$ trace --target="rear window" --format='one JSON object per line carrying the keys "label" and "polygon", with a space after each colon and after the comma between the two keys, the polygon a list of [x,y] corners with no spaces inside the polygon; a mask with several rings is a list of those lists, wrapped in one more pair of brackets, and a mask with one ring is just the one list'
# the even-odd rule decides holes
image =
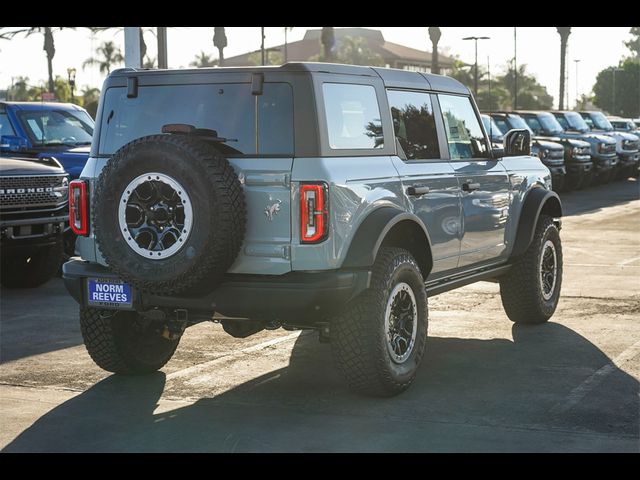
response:
{"label": "rear window", "polygon": [[105,95],[99,146],[99,155],[110,155],[129,142],[141,137],[160,133],[163,125],[176,123],[189,124],[196,127],[215,130],[219,137],[230,139],[225,145],[235,150],[238,155],[293,155],[293,103],[291,86],[285,83],[265,83],[262,95],[251,95],[251,84],[213,84],[191,85],[140,86],[137,98],[127,98],[126,87],[111,87]]}

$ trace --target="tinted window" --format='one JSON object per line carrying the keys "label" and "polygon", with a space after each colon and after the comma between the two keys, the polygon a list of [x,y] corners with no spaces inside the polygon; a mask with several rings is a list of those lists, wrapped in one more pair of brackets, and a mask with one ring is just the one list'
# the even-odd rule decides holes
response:
{"label": "tinted window", "polygon": [[511,129],[508,124],[505,118],[503,117],[493,117],[494,120],[499,129],[503,132],[507,132]]}
{"label": "tinted window", "polygon": [[556,118],[560,124],[565,130],[570,129],[570,127],[569,123],[566,118],[562,115],[557,115]]}
{"label": "tinted window", "polygon": [[[293,115],[291,86],[283,83],[265,83],[263,95],[252,96],[250,84],[228,84],[140,86],[137,98],[128,98],[124,87],[111,88],[107,90],[102,118],[103,123],[100,134],[100,154],[112,154],[122,146],[137,138],[160,133],[163,125],[174,123],[190,124],[196,127],[215,130],[218,136],[234,140],[225,143],[239,154],[293,154]],[[256,101],[258,109],[258,149],[256,152]]]}
{"label": "tinted window", "polygon": [[365,85],[323,83],[323,93],[329,143],[331,149],[370,149],[383,147],[383,136],[380,111],[374,86]]}
{"label": "tinted window", "polygon": [[488,155],[488,150],[487,143],[473,108],[468,97],[460,96],[446,95],[440,94],[439,98],[448,141],[450,157],[454,159],[486,158]]}
{"label": "tinted window", "polygon": [[440,158],[435,120],[431,103],[430,95],[426,93],[399,91],[389,90],[387,94],[390,106],[396,139],[398,139],[407,159],[433,159]]}
{"label": "tinted window", "polygon": [[85,114],[80,118],[73,112],[61,110],[22,110],[16,113],[22,125],[26,131],[32,142],[47,145],[67,145],[71,146],[84,145],[90,145],[93,133],[93,120],[87,122]]}
{"label": "tinted window", "polygon": [[4,112],[0,112],[0,135],[15,135],[15,132],[12,126],[9,121],[7,114]]}
{"label": "tinted window", "polygon": [[541,124],[536,117],[532,116],[525,116],[524,118],[529,127],[535,132],[538,132],[543,130],[543,128]]}

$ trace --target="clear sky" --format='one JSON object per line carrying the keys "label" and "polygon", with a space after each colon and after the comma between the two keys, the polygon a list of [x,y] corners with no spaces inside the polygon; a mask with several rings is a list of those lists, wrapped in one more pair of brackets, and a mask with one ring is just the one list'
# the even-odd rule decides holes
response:
{"label": "clear sky", "polygon": [[[629,27],[573,27],[569,42],[568,57],[570,106],[574,103],[576,96],[576,64],[573,60],[578,59],[578,93],[589,93],[600,70],[617,63],[622,56],[631,54],[622,43],[630,38]],[[464,62],[474,63],[474,42],[461,40],[466,36],[490,36],[490,40],[478,41],[478,62],[486,65],[489,56],[492,72],[501,73],[507,61],[514,56],[513,27],[443,27],[440,48],[443,53],[458,54]],[[553,96],[557,106],[559,83],[559,36],[554,27],[517,27],[517,55],[519,64],[524,63]],[[87,85],[100,87],[104,78],[95,67],[82,70],[82,63],[103,40],[113,40],[124,50],[124,35],[122,31],[113,30],[92,36],[86,28],[56,32],[56,54],[54,58],[54,74],[65,76],[68,67],[77,67],[77,82],[80,87]],[[8,88],[12,77],[28,76],[31,84],[41,83],[48,76],[42,36],[35,35],[29,38],[17,37],[10,41],[0,41],[0,89]],[[175,27],[168,30],[168,59],[170,68],[186,67],[201,50],[218,57],[212,43],[213,27]],[[386,40],[424,50],[432,50],[426,27],[367,27],[381,30]],[[225,50],[225,56],[229,57],[260,48],[260,27],[227,27],[228,46]],[[267,48],[284,43],[284,27],[265,27]],[[321,27],[296,27],[288,34],[289,42],[301,39],[307,29]],[[150,56],[156,56],[155,36],[148,32],[145,36]]]}

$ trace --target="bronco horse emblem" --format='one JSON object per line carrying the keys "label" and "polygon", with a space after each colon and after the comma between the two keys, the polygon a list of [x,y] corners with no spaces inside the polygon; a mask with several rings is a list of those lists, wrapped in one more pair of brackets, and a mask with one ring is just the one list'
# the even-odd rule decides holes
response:
{"label": "bronco horse emblem", "polygon": [[267,217],[268,221],[273,221],[274,217],[280,210],[280,208],[281,200],[277,199],[275,203],[271,205],[266,207],[264,212]]}

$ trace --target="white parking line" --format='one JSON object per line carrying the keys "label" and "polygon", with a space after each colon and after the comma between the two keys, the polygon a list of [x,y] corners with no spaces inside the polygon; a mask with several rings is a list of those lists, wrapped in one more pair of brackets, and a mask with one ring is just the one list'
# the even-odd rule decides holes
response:
{"label": "white parking line", "polygon": [[179,378],[183,378],[198,374],[218,364],[226,362],[231,359],[236,358],[245,354],[251,353],[262,350],[271,346],[296,339],[301,333],[301,331],[297,331],[286,336],[267,341],[239,350],[233,352],[227,355],[222,356],[210,361],[192,366],[172,373],[166,376],[167,381]]}
{"label": "white parking line", "polygon": [[621,368],[622,364],[630,360],[640,354],[640,341],[638,341],[602,367],[596,371],[570,392],[563,402],[560,402],[550,409],[549,413],[554,414],[558,414],[566,412],[583,400],[584,397],[594,389],[610,374],[616,371],[616,368]]}
{"label": "white parking line", "polygon": [[622,261],[617,264],[620,265],[626,265],[630,263],[632,263],[636,261],[640,260],[640,256],[633,258]]}

